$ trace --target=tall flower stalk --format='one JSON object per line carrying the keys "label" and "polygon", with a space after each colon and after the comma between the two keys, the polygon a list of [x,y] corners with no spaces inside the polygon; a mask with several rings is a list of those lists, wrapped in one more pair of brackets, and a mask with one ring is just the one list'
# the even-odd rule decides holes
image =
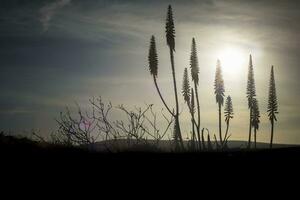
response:
{"label": "tall flower stalk", "polygon": [[[189,107],[190,111],[192,120],[192,126],[193,140],[194,146],[196,149],[196,138],[195,131],[195,127],[197,127],[196,124],[194,115],[195,113],[195,107],[194,92],[192,87],[191,92],[191,98],[190,109]],[[202,148],[200,147],[198,146],[198,148]]]}
{"label": "tall flower stalk", "polygon": [[185,67],[183,76],[182,93],[183,97],[185,102],[186,102],[189,109],[190,114],[191,114],[192,132],[191,142],[192,146],[192,150],[195,150],[195,137],[196,139],[195,132],[195,126],[194,111],[195,113],[194,95],[193,88],[192,90],[190,84],[189,80],[187,68],[186,69]]}
{"label": "tall flower stalk", "polygon": [[253,104],[252,119],[252,126],[254,130],[254,148],[256,149],[257,133],[258,128],[259,130],[260,117],[260,113],[257,99],[254,98],[253,101],[252,106]]}
{"label": "tall flower stalk", "polygon": [[248,150],[251,146],[251,142],[252,128],[252,122],[251,118],[253,114],[252,115],[253,109],[253,99],[254,99],[256,95],[255,84],[254,77],[254,73],[252,61],[252,57],[250,54],[249,61],[248,73],[247,90],[246,92],[247,96],[248,104],[248,108],[250,112],[249,117],[249,127],[248,144]]}
{"label": "tall flower stalk", "polygon": [[221,107],[223,106],[224,100],[224,91],[225,93],[224,85],[224,81],[222,76],[222,72],[220,60],[217,61],[217,62],[215,78],[214,86],[216,98],[216,103],[218,104],[219,122],[219,138],[221,146],[223,145],[222,131],[221,118]]}
{"label": "tall flower stalk", "polygon": [[158,72],[158,59],[156,47],[155,37],[153,36],[151,36],[150,43],[148,58],[149,68],[150,74],[152,75],[154,83],[161,100],[168,111],[172,116],[176,116],[174,114],[169,107],[164,99],[158,86],[157,80]]}
{"label": "tall flower stalk", "polygon": [[[201,133],[202,137],[200,138],[200,108],[198,91],[199,77],[199,70],[197,52],[195,38],[192,39],[191,51],[190,60],[190,64],[191,74],[192,80],[194,84],[195,93],[197,106],[197,123],[196,125],[198,138],[199,146],[200,150],[201,149],[201,138],[203,138],[204,138],[203,135],[202,131]],[[203,147],[204,143],[203,139],[202,140],[202,145]]]}
{"label": "tall flower stalk", "polygon": [[226,130],[224,138],[224,146],[228,145],[227,144],[228,138],[228,133],[230,121],[233,118],[234,114],[233,109],[232,100],[230,96],[229,95],[226,99],[224,111],[224,115],[226,124]]}
{"label": "tall flower stalk", "polygon": [[270,148],[272,148],[273,142],[274,126],[274,122],[278,120],[277,119],[276,114],[278,114],[278,106],[276,90],[274,74],[274,68],[272,65],[271,70],[270,80],[269,89],[268,106],[267,113],[268,111],[268,116],[271,123],[271,135],[270,144]]}
{"label": "tall flower stalk", "polygon": [[175,66],[174,62],[175,42],[175,28],[174,24],[172,8],[171,5],[169,5],[167,15],[165,28],[167,44],[169,47],[170,57],[172,73],[174,90],[175,102],[176,105],[175,110],[175,122],[176,128],[173,129],[177,131],[175,131],[174,136],[176,137],[175,141],[177,141],[179,140],[181,148],[184,149],[183,141],[181,133],[180,125],[179,120],[179,106],[177,89],[176,78]]}

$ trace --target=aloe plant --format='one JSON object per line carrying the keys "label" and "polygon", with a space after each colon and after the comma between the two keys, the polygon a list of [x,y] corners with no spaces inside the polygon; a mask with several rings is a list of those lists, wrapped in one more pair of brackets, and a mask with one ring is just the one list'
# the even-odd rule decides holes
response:
{"label": "aloe plant", "polygon": [[250,54],[249,59],[248,75],[247,88],[247,93],[246,91],[248,102],[248,109],[250,110],[249,123],[249,130],[248,145],[248,149],[251,148],[251,144],[252,126],[252,122],[251,118],[253,110],[253,106],[252,104],[254,99],[256,95],[255,84],[254,77],[254,73],[252,61],[252,57]]}
{"label": "aloe plant", "polygon": [[225,93],[224,85],[224,81],[222,76],[222,72],[220,60],[217,60],[217,62],[215,78],[214,86],[216,98],[216,103],[218,104],[219,122],[219,135],[220,145],[222,146],[223,143],[221,123],[221,107],[223,106],[224,100],[224,91]]}
{"label": "aloe plant", "polygon": [[194,115],[195,113],[195,98],[193,87],[191,90],[191,101],[190,112],[192,117],[193,123],[193,129],[194,137],[195,147],[196,145],[196,141],[198,137],[198,149],[201,150],[201,144],[199,140],[200,136],[200,134],[197,130],[197,136],[196,138],[195,131],[195,126],[198,129],[195,119]]}
{"label": "aloe plant", "polygon": [[164,105],[168,111],[174,118],[175,119],[174,124],[174,139],[176,146],[177,150],[179,145],[180,145],[181,149],[184,149],[183,141],[181,133],[179,118],[179,107],[177,89],[176,80],[176,76],[174,60],[175,44],[175,30],[171,5],[169,5],[167,15],[166,24],[165,29],[166,27],[166,33],[167,45],[169,46],[170,56],[172,74],[174,90],[175,102],[175,111],[170,109],[163,97],[158,86],[156,78],[157,78],[158,72],[158,61],[155,41],[155,37],[153,36],[151,37],[148,58],[150,74],[152,75],[155,86],[158,93]]}
{"label": "aloe plant", "polygon": [[160,90],[157,82],[158,70],[158,59],[156,47],[155,37],[152,35],[150,40],[150,44],[148,57],[149,69],[151,75],[152,75],[155,86],[158,93],[164,105],[168,111],[172,116],[176,116],[174,114],[169,107],[164,99]]}
{"label": "aloe plant", "polygon": [[275,82],[273,65],[271,68],[270,82],[269,89],[268,107],[267,112],[268,112],[268,116],[271,123],[271,135],[270,144],[270,148],[272,148],[273,142],[274,126],[274,122],[278,120],[277,119],[276,114],[278,114],[278,105],[276,91]]}
{"label": "aloe plant", "polygon": [[167,15],[165,28],[167,44],[169,47],[170,57],[172,73],[174,90],[175,101],[176,105],[175,110],[175,124],[176,126],[175,131],[176,129],[175,137],[178,138],[182,149],[184,149],[183,141],[181,133],[179,118],[179,107],[177,90],[176,77],[175,66],[174,62],[175,42],[175,28],[174,24],[172,8],[171,5],[169,5]]}
{"label": "aloe plant", "polygon": [[226,130],[224,138],[224,146],[228,145],[227,144],[228,137],[228,133],[230,121],[233,117],[234,114],[233,109],[232,100],[230,96],[229,95],[226,99],[224,111],[224,115],[226,124]]}
{"label": "aloe plant", "polygon": [[190,107],[190,102],[191,92],[191,88],[189,80],[187,68],[185,68],[184,71],[183,77],[182,90],[182,94],[185,102],[187,103],[188,107]]}
{"label": "aloe plant", "polygon": [[183,80],[182,89],[182,93],[185,103],[187,103],[188,108],[191,115],[192,131],[192,135],[191,139],[192,143],[191,148],[192,146],[192,150],[195,150],[195,145],[196,147],[195,140],[196,137],[195,132],[195,127],[196,123],[194,117],[195,110],[194,95],[193,89],[191,88],[189,80],[187,68],[184,69]]}
{"label": "aloe plant", "polygon": [[258,104],[258,100],[254,98],[253,101],[252,106],[253,104],[252,119],[252,126],[254,130],[254,148],[256,149],[257,132],[258,128],[259,130],[260,117],[260,113]]}
{"label": "aloe plant", "polygon": [[[192,41],[191,50],[190,61],[190,65],[192,80],[194,84],[195,93],[197,105],[197,131],[199,144],[200,150],[201,148],[201,139],[203,136],[200,138],[200,108],[198,91],[199,77],[199,70],[197,52],[195,38],[193,38]],[[203,140],[202,142],[204,142]]]}

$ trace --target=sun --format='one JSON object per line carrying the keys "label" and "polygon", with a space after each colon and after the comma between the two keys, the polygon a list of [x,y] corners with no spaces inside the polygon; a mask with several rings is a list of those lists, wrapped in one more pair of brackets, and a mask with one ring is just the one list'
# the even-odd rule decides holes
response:
{"label": "sun", "polygon": [[218,58],[221,62],[221,67],[222,65],[223,72],[229,75],[238,75],[245,64],[245,55],[243,52],[243,50],[237,47],[226,47],[222,49],[221,49],[218,54]]}

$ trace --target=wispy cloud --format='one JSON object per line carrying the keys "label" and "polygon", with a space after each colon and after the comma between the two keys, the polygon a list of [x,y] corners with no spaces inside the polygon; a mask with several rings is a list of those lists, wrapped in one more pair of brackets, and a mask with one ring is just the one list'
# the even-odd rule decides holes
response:
{"label": "wispy cloud", "polygon": [[41,18],[40,16],[40,21],[42,24],[44,32],[45,31],[47,31],[49,27],[49,23],[58,10],[71,3],[72,0],[58,0],[50,4],[48,4],[42,7],[39,12],[40,12]]}

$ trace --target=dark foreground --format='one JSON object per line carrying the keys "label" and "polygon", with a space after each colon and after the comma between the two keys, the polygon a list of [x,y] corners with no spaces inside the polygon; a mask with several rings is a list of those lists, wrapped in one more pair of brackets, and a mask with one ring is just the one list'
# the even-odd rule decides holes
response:
{"label": "dark foreground", "polygon": [[[110,196],[124,194],[131,196],[139,191],[157,196],[157,192],[161,191],[178,195],[178,190],[186,194],[192,187],[194,191],[202,190],[214,195],[223,194],[219,192],[215,194],[215,188],[219,187],[229,191],[237,190],[241,191],[246,190],[242,197],[244,197],[249,187],[252,187],[254,182],[256,188],[266,192],[266,187],[273,185],[280,188],[276,191],[272,186],[270,192],[283,190],[284,186],[288,188],[297,187],[300,176],[300,147],[280,148],[271,150],[265,149],[254,151],[231,150],[224,152],[182,153],[136,152],[110,153],[103,153],[91,152],[83,149],[37,143],[24,139],[5,138],[5,140],[0,140],[0,173],[1,181],[8,188],[15,190],[12,194],[18,194],[19,188],[26,188],[27,192],[42,191],[42,195],[49,194],[55,195],[58,191],[69,194],[77,194],[86,190],[90,194],[91,190],[96,193],[105,193]],[[207,192],[212,189],[212,193]]]}
{"label": "dark foreground", "polygon": [[[57,145],[43,144],[26,139],[19,139],[9,136],[0,136],[0,155],[1,163],[5,163],[8,166],[13,163],[16,164],[10,167],[16,167],[20,166],[25,167],[32,164],[49,166],[54,165],[69,165],[73,167],[84,164],[96,166],[103,169],[125,168],[131,168],[138,170],[143,167],[149,167],[153,166],[160,167],[179,167],[186,168],[190,165],[194,168],[225,168],[232,169],[232,167],[238,169],[245,167],[261,168],[265,166],[279,167],[280,166],[290,166],[290,168],[299,167],[300,155],[300,147],[289,147],[272,149],[266,149],[252,150],[248,151],[244,149],[234,149],[221,152],[198,152],[164,153],[147,151],[131,152],[109,153],[94,152],[79,148],[61,146]],[[139,168],[135,167],[137,163]]]}
{"label": "dark foreground", "polygon": [[[9,188],[27,188],[27,191],[43,191],[43,195],[60,191],[68,193],[77,194],[85,188],[90,192],[92,187],[94,192],[102,194],[108,192],[109,196],[120,195],[120,190],[125,190],[122,194],[134,194],[139,190],[156,196],[158,191],[171,192],[177,195],[179,191],[187,192],[193,187],[195,191],[207,191],[211,189],[215,192],[215,188],[219,186],[229,191],[238,190],[247,190],[247,185],[256,187],[265,191],[267,186],[271,184],[280,188],[278,191],[273,188],[269,192],[284,191],[283,186],[290,188],[299,184],[293,184],[299,181],[300,162],[300,147],[277,148],[272,150],[264,149],[253,151],[248,151],[237,149],[224,152],[178,153],[140,152],[106,153],[92,152],[83,149],[38,143],[25,139],[16,139],[12,137],[0,136],[0,171],[1,181]],[[245,193],[239,197],[245,197]]]}

